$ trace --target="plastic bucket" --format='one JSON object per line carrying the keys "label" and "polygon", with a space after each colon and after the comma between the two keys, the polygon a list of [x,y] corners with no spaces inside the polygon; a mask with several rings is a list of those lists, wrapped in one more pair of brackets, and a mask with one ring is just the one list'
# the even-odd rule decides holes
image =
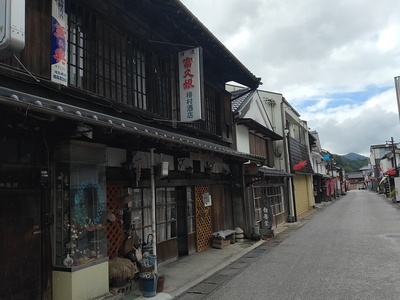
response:
{"label": "plastic bucket", "polygon": [[150,254],[149,257],[149,264],[150,266],[154,266],[156,265],[157,257],[156,255],[152,254]]}
{"label": "plastic bucket", "polygon": [[156,295],[157,291],[157,277],[155,276],[151,276],[153,277],[141,277],[141,281],[142,293],[144,297],[153,297]]}

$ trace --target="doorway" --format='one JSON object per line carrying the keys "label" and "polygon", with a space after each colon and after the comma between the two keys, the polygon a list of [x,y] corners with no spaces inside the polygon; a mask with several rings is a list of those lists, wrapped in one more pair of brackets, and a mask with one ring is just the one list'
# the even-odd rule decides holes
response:
{"label": "doorway", "polygon": [[195,207],[192,187],[176,187],[177,199],[177,229],[178,251],[178,257],[190,255],[196,251],[195,224]]}
{"label": "doorway", "polygon": [[187,205],[186,200],[186,187],[176,187],[177,197],[177,229],[178,251],[178,256],[184,256],[188,255],[187,238],[187,214],[186,209]]}
{"label": "doorway", "polygon": [[41,225],[41,202],[40,189],[0,189],[0,255],[1,259],[0,268],[0,300],[24,299],[37,300],[42,299],[41,289],[42,285],[42,253],[41,248],[42,244]]}

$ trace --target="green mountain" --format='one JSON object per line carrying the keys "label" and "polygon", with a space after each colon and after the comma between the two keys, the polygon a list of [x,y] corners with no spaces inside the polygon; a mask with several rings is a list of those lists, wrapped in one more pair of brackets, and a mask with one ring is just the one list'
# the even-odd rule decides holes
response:
{"label": "green mountain", "polygon": [[337,166],[343,167],[346,173],[347,172],[357,172],[361,168],[368,165],[369,163],[369,158],[366,157],[355,153],[350,153],[344,156],[333,154],[332,155],[335,161],[337,162]]}
{"label": "green mountain", "polygon": [[366,157],[356,153],[351,152],[343,156],[346,158],[350,160],[363,160],[367,159],[368,161],[368,157]]}

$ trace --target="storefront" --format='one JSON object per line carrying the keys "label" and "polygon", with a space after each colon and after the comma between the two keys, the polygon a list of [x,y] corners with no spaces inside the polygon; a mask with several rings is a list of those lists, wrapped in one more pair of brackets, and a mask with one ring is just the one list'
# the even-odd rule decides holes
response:
{"label": "storefront", "polygon": [[[2,249],[3,257],[9,258],[1,274],[6,274],[7,268],[21,267],[25,270],[19,279],[4,276],[3,281],[13,280],[0,292],[5,296],[19,292],[33,299],[40,298],[39,294],[52,290],[53,299],[76,299],[85,295],[92,297],[108,292],[108,258],[124,255],[123,245],[133,227],[144,242],[153,235],[156,243],[158,263],[164,264],[210,247],[210,237],[213,231],[222,228],[233,228],[232,175],[230,171],[252,156],[224,147],[205,142],[200,143],[195,139],[137,124],[64,104],[62,111],[57,107],[58,103],[48,99],[37,98],[41,105],[31,105],[22,100],[1,97],[2,105],[8,104],[1,114],[6,125],[2,127],[1,159],[0,168],[8,171],[1,172],[1,229],[13,227],[3,238],[3,245],[11,245]],[[148,149],[132,151],[132,146],[124,148],[120,142],[110,142],[110,135],[119,136],[120,140],[126,141],[140,137],[151,142],[154,138],[174,141],[179,144],[192,145],[192,151],[185,157],[173,155],[162,142],[155,151],[152,164],[152,151]],[[17,239],[25,244],[18,248],[23,258],[28,248],[31,257],[37,257],[32,264],[28,258],[15,260],[16,246],[13,241]],[[212,148],[212,155],[195,153],[196,151]],[[29,117],[16,111],[24,112],[29,106]],[[153,227],[152,212],[155,211],[155,233]],[[92,293],[86,290],[90,285]]]}
{"label": "storefront", "polygon": [[248,167],[245,178],[246,185],[245,192],[245,202],[249,204],[248,208],[249,212],[249,220],[251,220],[246,228],[245,232],[251,237],[252,229],[255,226],[259,228],[262,235],[268,236],[277,226],[287,221],[289,213],[289,198],[287,185],[288,183],[288,177],[292,176],[282,171],[271,168],[265,166],[257,167],[257,172],[256,172]]}

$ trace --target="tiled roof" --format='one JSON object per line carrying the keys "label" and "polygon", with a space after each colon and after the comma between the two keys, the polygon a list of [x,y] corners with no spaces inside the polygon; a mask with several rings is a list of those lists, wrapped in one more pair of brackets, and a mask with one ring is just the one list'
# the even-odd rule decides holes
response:
{"label": "tiled roof", "polygon": [[0,87],[0,104],[4,104],[50,115],[86,123],[129,133],[152,139],[158,142],[171,142],[176,144],[206,152],[223,154],[248,160],[264,161],[264,157],[241,152],[235,150],[228,147],[196,138],[187,136],[182,134],[153,127],[124,119],[114,117],[106,114],[56,101],[41,97],[34,96]]}
{"label": "tiled roof", "polygon": [[232,112],[234,113],[238,113],[250,102],[255,91],[251,91],[251,89],[250,88],[246,88],[244,89],[238,90],[231,93],[232,95]]}

